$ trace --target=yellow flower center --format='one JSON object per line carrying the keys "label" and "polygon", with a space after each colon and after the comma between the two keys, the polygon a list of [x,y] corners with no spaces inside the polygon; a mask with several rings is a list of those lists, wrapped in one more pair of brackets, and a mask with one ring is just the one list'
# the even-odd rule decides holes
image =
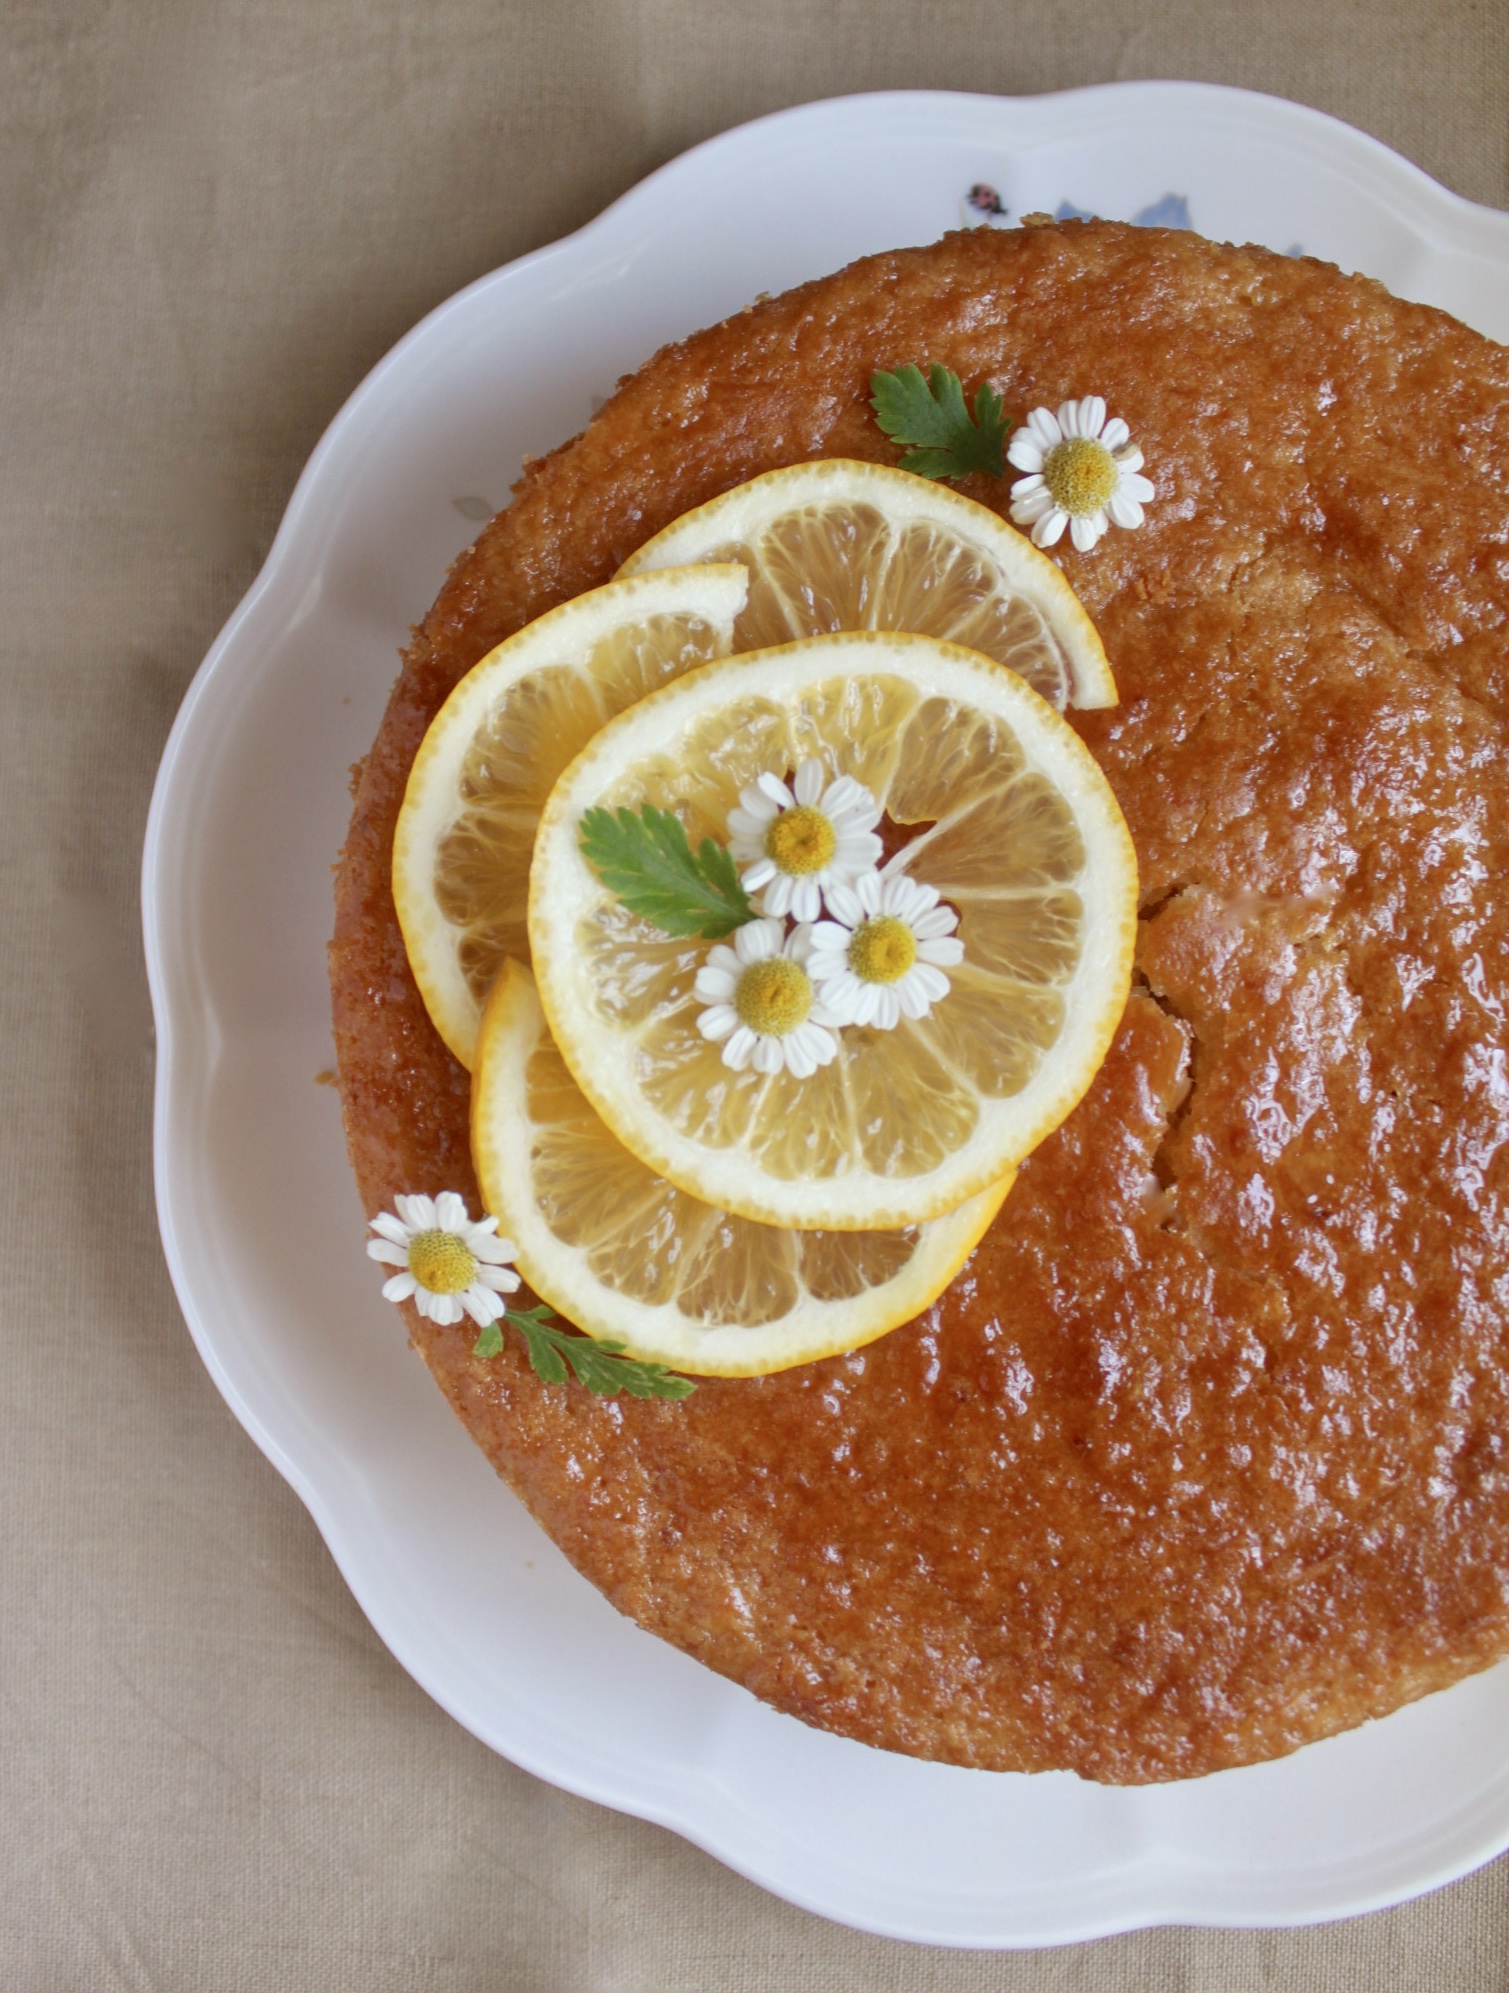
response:
{"label": "yellow flower center", "polygon": [[820,809],[806,805],[798,805],[777,816],[766,835],[765,852],[784,874],[796,876],[812,875],[830,864],[836,850],[837,838],[832,822]]}
{"label": "yellow flower center", "polygon": [[917,956],[916,938],[909,926],[896,917],[883,915],[860,926],[853,934],[847,952],[849,967],[861,981],[877,984],[890,984],[899,981],[913,965]]}
{"label": "yellow flower center", "polygon": [[1045,483],[1057,506],[1072,516],[1085,516],[1100,511],[1116,491],[1119,479],[1119,469],[1110,451],[1100,442],[1080,436],[1063,441],[1048,454],[1043,467]]}
{"label": "yellow flower center", "polygon": [[756,1032],[771,1036],[784,1036],[805,1021],[812,1007],[813,989],[806,971],[797,963],[785,957],[773,957],[752,964],[741,976],[734,996],[734,1007],[741,1022]]}
{"label": "yellow flower center", "polygon": [[438,1228],[417,1233],[408,1247],[408,1269],[418,1283],[432,1293],[447,1294],[461,1292],[471,1285],[477,1270],[477,1260],[462,1240],[452,1233]]}

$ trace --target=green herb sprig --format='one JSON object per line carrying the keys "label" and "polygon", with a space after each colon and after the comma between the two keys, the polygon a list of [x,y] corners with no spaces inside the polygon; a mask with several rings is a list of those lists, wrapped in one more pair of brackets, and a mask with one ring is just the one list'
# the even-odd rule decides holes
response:
{"label": "green herb sprig", "polygon": [[568,1368],[589,1391],[608,1398],[622,1391],[637,1398],[685,1399],[697,1389],[691,1380],[672,1373],[663,1365],[624,1357],[622,1343],[571,1334],[556,1326],[554,1311],[542,1303],[529,1310],[506,1309],[502,1319],[484,1327],[473,1346],[473,1355],[484,1360],[500,1353],[504,1345],[502,1323],[513,1325],[524,1336],[532,1369],[546,1383],[556,1384],[568,1382]]}
{"label": "green herb sprig", "polygon": [[707,837],[694,854],[682,822],[672,813],[647,804],[639,811],[593,807],[583,813],[579,839],[581,851],[598,875],[630,911],[650,921],[669,935],[720,940],[757,916],[728,851]]}
{"label": "green herb sprig", "polygon": [[960,377],[941,364],[932,363],[927,380],[916,365],[905,365],[893,372],[877,371],[871,378],[872,402],[879,426],[891,441],[906,447],[899,468],[936,480],[960,478],[972,472],[1004,476],[1003,441],[1014,420],[1003,414],[1001,398],[987,382],[981,385],[974,396],[973,415],[967,409]]}

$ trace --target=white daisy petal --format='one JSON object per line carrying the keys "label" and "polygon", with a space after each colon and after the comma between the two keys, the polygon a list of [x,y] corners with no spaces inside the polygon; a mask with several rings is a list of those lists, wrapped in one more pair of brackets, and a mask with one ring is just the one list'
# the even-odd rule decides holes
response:
{"label": "white daisy petal", "polygon": [[771,772],[762,772],[757,779],[757,786],[767,800],[776,806],[777,810],[789,809],[794,806],[795,798],[785,782]]}
{"label": "white daisy petal", "polygon": [[368,1256],[375,1261],[398,1267],[407,1268],[408,1254],[406,1247],[384,1240],[373,1239],[367,1242],[366,1248]]}
{"label": "white daisy petal", "polygon": [[883,850],[882,839],[871,830],[847,830],[837,839],[833,859],[828,870],[852,875],[873,867]]}
{"label": "white daisy petal", "polygon": [[817,880],[810,876],[796,879],[792,885],[789,911],[794,919],[800,922],[815,921],[822,911],[821,889]]}
{"label": "white daisy petal", "polygon": [[724,1045],[723,1063],[733,1070],[738,1071],[747,1067],[759,1041],[755,1032],[741,1023]]}
{"label": "white daisy petal", "polygon": [[1095,545],[1100,535],[1098,527],[1098,515],[1089,515],[1070,518],[1069,529],[1073,545],[1080,551],[1087,551]]}
{"label": "white daisy petal", "polygon": [[816,805],[822,797],[825,785],[825,771],[820,759],[810,758],[800,764],[793,779],[792,788],[797,804],[803,806]]}
{"label": "white daisy petal", "polygon": [[744,787],[740,793],[740,810],[761,831],[767,828],[781,807],[779,800],[768,795],[759,783],[755,782]]}
{"label": "white daisy petal", "polygon": [[1130,432],[1125,421],[1119,417],[1111,417],[1100,431],[1099,439],[1105,447],[1115,453],[1128,441]]}
{"label": "white daisy petal", "polygon": [[394,1202],[399,1215],[414,1232],[436,1228],[436,1214],[433,1200],[424,1194],[396,1195]]}
{"label": "white daisy petal", "polygon": [[780,1055],[785,1067],[796,1079],[810,1078],[817,1068],[817,1063],[797,1030],[790,1033],[780,1044]]}
{"label": "white daisy petal", "polygon": [[1056,544],[1063,534],[1069,522],[1069,515],[1056,506],[1040,517],[1033,526],[1031,536],[1032,543],[1039,548],[1046,548]]}
{"label": "white daisy petal", "polygon": [[742,967],[731,951],[722,951],[730,956],[733,967],[710,958],[697,972],[694,981],[694,992],[701,1001],[714,1003],[731,999]]}
{"label": "white daisy petal", "polygon": [[408,1298],[416,1293],[418,1284],[412,1274],[405,1270],[388,1279],[383,1285],[382,1292],[383,1298],[395,1303]]}
{"label": "white daisy petal", "polygon": [[956,966],[964,960],[964,943],[956,936],[948,936],[918,941],[918,961],[944,968]]}
{"label": "white daisy petal", "polygon": [[747,893],[756,893],[767,885],[779,875],[774,861],[762,855],[750,868],[741,874],[741,883]]}
{"label": "white daisy petal", "polygon": [[1113,523],[1122,528],[1135,529],[1144,523],[1144,510],[1136,499],[1124,491],[1118,490],[1109,498],[1106,510]]}
{"label": "white daisy petal", "polygon": [[457,1194],[451,1191],[441,1193],[435,1200],[436,1222],[439,1229],[455,1234],[467,1226],[468,1221],[465,1203]]}
{"label": "white daisy petal", "polygon": [[1065,439],[1059,423],[1052,411],[1043,406],[1032,411],[1027,420],[1026,428],[1038,438],[1045,452],[1049,451]]}
{"label": "white daisy petal", "polygon": [[849,775],[841,775],[834,778],[814,800],[830,818],[836,818],[850,811],[867,807],[873,800],[868,792]]}
{"label": "white daisy petal", "polygon": [[474,1284],[490,1291],[506,1294],[516,1291],[521,1284],[521,1277],[510,1268],[498,1266],[479,1266]]}
{"label": "white daisy petal", "polygon": [[1080,407],[1081,434],[1089,438],[1103,440],[1102,431],[1106,422],[1107,408],[1105,400],[1096,394],[1081,399]]}
{"label": "white daisy petal", "polygon": [[926,917],[938,907],[940,896],[937,888],[902,875],[887,883],[882,902],[885,911],[895,914],[911,923]]}
{"label": "white daisy petal", "polygon": [[[845,950],[848,944],[850,927],[837,920],[821,921],[807,928],[805,938],[810,951],[814,954]],[[832,903],[841,894],[846,902],[857,901],[852,889],[844,886],[835,886],[828,892],[830,911],[835,910]]]}
{"label": "white daisy petal", "polygon": [[909,972],[905,981],[922,991],[930,1002],[940,1002],[949,992],[951,986],[948,978],[938,966],[919,960]]}
{"label": "white daisy petal", "polygon": [[770,884],[765,887],[761,901],[762,910],[766,915],[783,916],[790,911],[795,890],[796,882],[792,875],[778,873]]}
{"label": "white daisy petal", "polygon": [[703,1011],[697,1019],[697,1028],[704,1038],[716,1042],[727,1038],[737,1029],[739,1021],[736,1010],[729,1003],[719,1003]]}
{"label": "white daisy petal", "polygon": [[1112,453],[1119,470],[1124,474],[1131,474],[1139,471],[1143,468],[1144,460],[1143,452],[1136,445],[1127,445]]}
{"label": "white daisy petal", "polygon": [[873,984],[877,1000],[875,1022],[878,1028],[887,1030],[894,1029],[900,1018],[900,1008],[895,988]]}
{"label": "white daisy petal", "polygon": [[832,1062],[837,1053],[836,1021],[829,1018],[827,1012],[823,1011],[821,1020],[815,1015],[818,1007],[814,1006],[814,1014],[800,1027],[798,1032],[804,1044],[808,1046],[817,1065],[824,1066]]}
{"label": "white daisy petal", "polygon": [[872,1024],[881,1012],[881,988],[878,983],[862,983],[855,976],[855,995],[852,1006],[854,1024]]}
{"label": "white daisy petal", "polygon": [[[830,881],[824,885],[824,897],[828,912],[834,916],[836,921],[846,923],[848,927],[856,926],[864,916],[857,891],[858,882]],[[847,936],[843,944],[847,947]]]}
{"label": "white daisy petal", "polygon": [[1135,500],[1144,503],[1153,500],[1156,496],[1156,489],[1148,478],[1130,473],[1122,479],[1119,489]]}
{"label": "white daisy petal", "polygon": [[766,918],[743,924],[735,933],[735,953],[740,963],[745,966],[757,961],[767,959],[781,952],[785,934],[783,923],[777,919]]}
{"label": "white daisy petal", "polygon": [[397,1216],[384,1212],[369,1221],[370,1228],[382,1237],[396,1245],[406,1247],[412,1235],[411,1227],[406,1226]]}
{"label": "white daisy petal", "polygon": [[915,967],[894,989],[894,995],[900,1012],[910,1019],[917,1020],[927,1015],[931,1007],[931,999],[928,993],[916,979]]}
{"label": "white daisy petal", "polygon": [[1050,493],[1045,488],[1019,500],[1013,499],[1010,506],[1010,516],[1013,522],[1020,526],[1033,526],[1037,522],[1057,509]]}
{"label": "white daisy petal", "polygon": [[465,1311],[480,1328],[496,1320],[504,1313],[504,1305],[497,1295],[473,1285],[460,1298]]}
{"label": "white daisy petal", "polygon": [[1032,473],[1040,473],[1045,459],[1045,448],[1042,439],[1028,429],[1019,429],[1007,450],[1007,461],[1017,468]]}
{"label": "white daisy petal", "polygon": [[698,1001],[707,1005],[719,1006],[728,1004],[733,998],[737,979],[723,971],[705,967],[694,977],[693,994]]}
{"label": "white daisy petal", "polygon": [[781,1039],[772,1036],[756,1035],[755,1043],[750,1062],[758,1072],[770,1074],[780,1071],[784,1063],[784,1052]]}

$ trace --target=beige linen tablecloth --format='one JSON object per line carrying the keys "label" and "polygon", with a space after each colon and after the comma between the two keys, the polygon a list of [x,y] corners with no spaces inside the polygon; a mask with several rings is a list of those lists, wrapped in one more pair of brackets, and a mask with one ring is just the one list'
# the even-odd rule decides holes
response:
{"label": "beige linen tablecloth", "polygon": [[1502,1863],[1414,1905],[1326,1929],[1258,1934],[1161,1930],[1033,1956],[930,1952],[850,1933],[775,1901],[667,1832],[555,1793],[474,1743],[403,1674],[369,1630],[299,1503],[233,1421],[197,1360],[162,1265],[150,1181],[151,1032],[137,927],[137,866],[152,777],[177,704],[211,639],[257,571],[301,464],[347,393],[417,317],[471,278],[572,228],[684,146],[755,114],[822,95],[904,85],[1024,93],[1134,76],[1207,78],[1288,95],[1350,119],[1474,200],[1509,205],[1509,11],[1502,0],[1066,0],[757,0],[12,0],[0,13],[3,486],[2,1087],[5,1550],[0,1611],[0,1985],[7,1989],[555,1989],[1498,1988],[1509,1986],[1509,1868]]}

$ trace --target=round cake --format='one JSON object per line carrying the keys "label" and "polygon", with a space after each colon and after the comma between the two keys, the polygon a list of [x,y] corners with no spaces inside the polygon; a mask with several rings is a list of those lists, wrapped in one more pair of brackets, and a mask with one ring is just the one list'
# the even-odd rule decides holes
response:
{"label": "round cake", "polygon": [[[1443,1687],[1509,1652],[1509,553],[1509,355],[1454,321],[1319,263],[1104,222],[971,231],[853,265],[663,351],[623,384],[582,435],[529,468],[418,628],[356,792],[331,960],[340,1079],[351,1157],[369,1214],[406,1192],[458,1191],[480,1208],[469,1156],[468,1078],[432,1029],[407,964],[389,883],[393,828],[417,745],[453,683],[498,641],[613,571],[673,518],[762,471],[816,457],[897,461],[868,400],[875,370],[942,363],[1016,415],[1094,393],[1129,424],[1157,493],[1142,528],[1054,552],[1105,641],[1121,704],[1071,718],[1107,776],[1136,842],[1142,890],[1138,968],[1118,1039],[1079,1108],[1035,1154],[965,1270],[926,1315],[857,1353],[758,1379],[704,1382],[681,1403],[603,1397],[535,1377],[517,1337],[483,1361],[470,1323],[443,1328],[406,1307],[410,1336],[468,1430],[570,1560],[628,1616],[786,1712],[875,1746],[964,1765],[1135,1782],[1186,1777],[1275,1756]],[[975,474],[960,488],[1004,515],[1010,480]]]}

